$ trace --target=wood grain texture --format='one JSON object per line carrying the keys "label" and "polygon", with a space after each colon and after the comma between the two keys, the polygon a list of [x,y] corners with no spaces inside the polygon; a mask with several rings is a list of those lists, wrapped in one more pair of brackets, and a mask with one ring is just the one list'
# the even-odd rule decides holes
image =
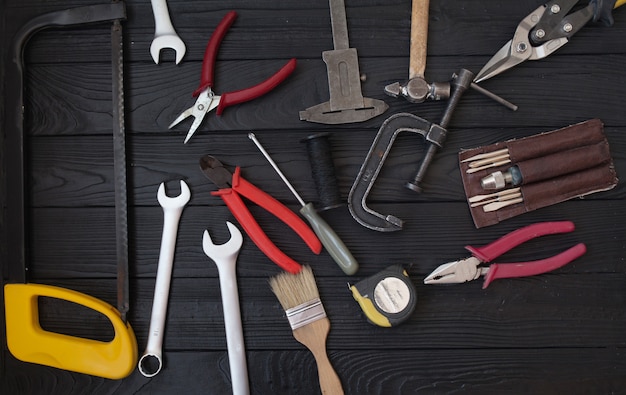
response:
{"label": "wood grain texture", "polygon": [[[345,276],[326,251],[315,256],[288,227],[258,206],[248,206],[270,238],[289,256],[312,267],[331,328],[327,341],[328,355],[346,394],[541,394],[626,393],[626,286],[626,189],[621,181],[615,189],[541,209],[480,230],[474,228],[464,195],[458,165],[458,151],[545,132],[593,118],[602,119],[618,177],[626,177],[626,116],[624,111],[626,8],[615,10],[613,27],[592,24],[583,28],[560,50],[544,60],[525,63],[481,85],[520,106],[514,113],[475,92],[466,92],[453,116],[445,145],[436,155],[424,181],[425,192],[418,195],[402,186],[416,171],[424,151],[423,140],[414,134],[399,135],[368,199],[370,207],[405,220],[403,231],[386,234],[358,226],[345,206],[321,214],[360,262],[356,276]],[[127,0],[128,18],[124,25],[125,85],[131,269],[131,308],[129,316],[141,350],[147,341],[163,218],[156,196],[161,181],[174,193],[181,178],[191,186],[192,198],[180,221],[166,326],[163,370],[150,380],[135,371],[125,380],[113,381],[16,361],[9,352],[3,335],[0,364],[0,394],[226,394],[232,392],[217,268],[202,251],[202,233],[208,228],[216,244],[228,241],[226,222],[235,220],[198,167],[200,156],[214,154],[230,169],[241,165],[243,177],[297,211],[298,203],[246,135],[252,130],[305,201],[318,202],[303,138],[318,132],[329,132],[341,198],[345,199],[380,126],[389,115],[404,112],[438,123],[446,103],[413,104],[384,95],[383,86],[406,78],[409,65],[411,2],[406,0],[345,0],[351,48],[358,48],[363,96],[387,101],[389,109],[381,116],[362,123],[331,126],[299,121],[297,112],[329,98],[327,72],[320,53],[333,48],[328,1],[168,0],[173,24],[188,48],[181,65],[175,66],[173,52],[164,51],[159,66],[154,64],[148,52],[155,28],[149,0]],[[31,38],[25,50],[25,112],[29,278],[34,282],[77,289],[115,305],[115,241],[110,48],[110,25],[101,24],[66,29],[44,29]],[[320,394],[317,367],[312,354],[294,339],[285,315],[267,281],[281,271],[246,237],[236,266],[251,394]],[[426,80],[446,81],[463,67],[476,72],[511,36],[518,22],[541,3],[537,0],[464,2],[457,0],[431,0],[429,6]],[[421,280],[439,264],[468,256],[465,245],[484,245],[510,231],[537,221],[573,220],[576,231],[532,241],[509,252],[502,260],[513,261],[546,258],[584,241],[588,253],[559,270],[535,277],[498,280],[482,291],[480,281],[450,286],[425,286]],[[298,67],[287,80],[262,98],[225,109],[222,115],[209,114],[190,143],[182,144],[190,122],[167,129],[174,117],[194,103],[191,93],[198,85],[204,48],[215,26],[231,8],[239,15],[219,48],[214,87],[219,94],[261,83],[294,56]],[[419,292],[417,308],[408,321],[393,329],[369,325],[345,283],[353,284],[393,264],[403,264]],[[45,299],[40,301],[42,325],[49,330],[104,340],[113,336],[104,318],[73,305]],[[7,0],[2,3],[0,77],[11,60],[8,51],[15,31],[30,19],[45,12],[102,2],[95,0]],[[3,144],[0,196],[2,202],[0,264],[6,279],[6,221],[7,171]],[[2,115],[13,106],[3,81],[1,91]]]}

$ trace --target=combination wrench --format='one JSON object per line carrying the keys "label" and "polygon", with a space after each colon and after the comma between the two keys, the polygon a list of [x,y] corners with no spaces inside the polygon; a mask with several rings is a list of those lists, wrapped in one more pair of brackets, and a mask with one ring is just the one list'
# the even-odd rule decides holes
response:
{"label": "combination wrench", "polygon": [[209,232],[205,231],[203,237],[203,249],[206,255],[216,263],[218,269],[226,332],[227,345],[233,395],[249,395],[249,387],[245,350],[236,277],[236,262],[243,240],[242,234],[236,226],[231,223],[226,222],[232,238],[227,243],[220,245],[213,244]]}
{"label": "combination wrench", "polygon": [[184,43],[177,34],[173,26],[170,18],[166,0],[151,0],[151,3],[155,21],[155,31],[154,38],[151,44],[150,51],[152,58],[157,65],[159,62],[160,51],[165,48],[170,48],[174,50],[176,55],[176,64],[180,63],[186,51],[186,47]]}
{"label": "combination wrench", "polygon": [[154,377],[162,368],[162,347],[169,292],[172,272],[178,226],[183,209],[190,199],[191,195],[188,185],[181,179],[180,184],[181,194],[176,197],[168,197],[165,192],[165,183],[161,183],[157,195],[158,202],[163,209],[164,217],[163,230],[152,309],[147,346],[138,364],[139,371],[146,377]]}

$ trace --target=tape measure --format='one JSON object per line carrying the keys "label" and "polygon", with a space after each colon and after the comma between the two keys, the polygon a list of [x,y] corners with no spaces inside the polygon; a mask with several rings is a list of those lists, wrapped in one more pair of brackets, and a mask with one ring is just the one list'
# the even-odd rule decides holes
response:
{"label": "tape measure", "polygon": [[359,304],[370,323],[383,327],[388,327],[395,326],[407,320],[414,310],[416,305],[417,295],[416,290],[407,273],[401,265],[393,265],[378,273],[355,284],[350,286],[354,298]]}

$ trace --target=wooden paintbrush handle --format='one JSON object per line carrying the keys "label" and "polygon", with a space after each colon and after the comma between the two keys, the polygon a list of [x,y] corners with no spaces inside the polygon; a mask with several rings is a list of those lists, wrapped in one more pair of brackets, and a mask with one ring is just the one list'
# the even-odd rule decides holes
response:
{"label": "wooden paintbrush handle", "polygon": [[326,348],[326,340],[330,327],[330,321],[325,317],[304,326],[293,331],[294,338],[308,348],[314,355],[318,368],[320,386],[322,394],[327,395],[340,395],[344,394],[341,382],[330,362],[327,355]]}
{"label": "wooden paintbrush handle", "polygon": [[424,74],[426,65],[427,51],[428,24],[429,10],[429,0],[412,0],[411,26],[410,49],[409,80],[417,77],[424,78]]}

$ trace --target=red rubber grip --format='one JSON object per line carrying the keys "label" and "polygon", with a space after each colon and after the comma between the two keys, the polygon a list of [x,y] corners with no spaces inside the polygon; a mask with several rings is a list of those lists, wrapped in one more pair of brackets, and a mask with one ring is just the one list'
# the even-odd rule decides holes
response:
{"label": "red rubber grip", "polygon": [[241,194],[274,215],[294,230],[315,254],[319,254],[322,249],[322,245],[316,235],[300,217],[272,197],[244,179],[240,177],[240,168],[236,167],[232,180],[232,188],[224,188],[211,193],[212,195],[221,197],[227,205],[232,213],[251,239],[264,254],[283,269],[294,274],[300,272],[301,265],[285,254],[272,242],[258,224],[247,208],[239,195]]}
{"label": "red rubber grip", "polygon": [[567,264],[581,256],[586,252],[586,247],[584,243],[580,243],[553,257],[530,262],[518,263],[495,263],[490,265],[482,287],[484,290],[494,279],[524,277],[545,273],[559,268]]}
{"label": "red rubber grip", "polygon": [[275,216],[290,227],[307,245],[315,254],[319,254],[322,249],[322,244],[311,228],[296,214],[277,200],[252,184],[240,176],[240,169],[238,166],[233,174],[232,185],[232,189],[249,199]]}
{"label": "red rubber grip", "polygon": [[255,99],[267,93],[272,90],[288,77],[294,70],[296,66],[296,59],[294,57],[282,67],[278,72],[264,81],[252,87],[228,93],[225,93],[220,96],[220,101],[216,111],[216,115],[220,115],[226,107]]}
{"label": "red rubber grip", "polygon": [[196,97],[205,90],[211,87],[213,83],[215,63],[219,46],[229,28],[237,17],[237,13],[234,11],[230,11],[222,19],[212,34],[205,50],[202,66],[200,85],[193,93],[193,97]]}
{"label": "red rubber grip", "polygon": [[515,247],[525,242],[538,237],[546,235],[572,232],[575,228],[574,222],[568,221],[559,221],[557,222],[545,222],[533,224],[514,231],[483,247],[466,246],[465,248],[469,251],[476,257],[483,262],[489,262]]}

